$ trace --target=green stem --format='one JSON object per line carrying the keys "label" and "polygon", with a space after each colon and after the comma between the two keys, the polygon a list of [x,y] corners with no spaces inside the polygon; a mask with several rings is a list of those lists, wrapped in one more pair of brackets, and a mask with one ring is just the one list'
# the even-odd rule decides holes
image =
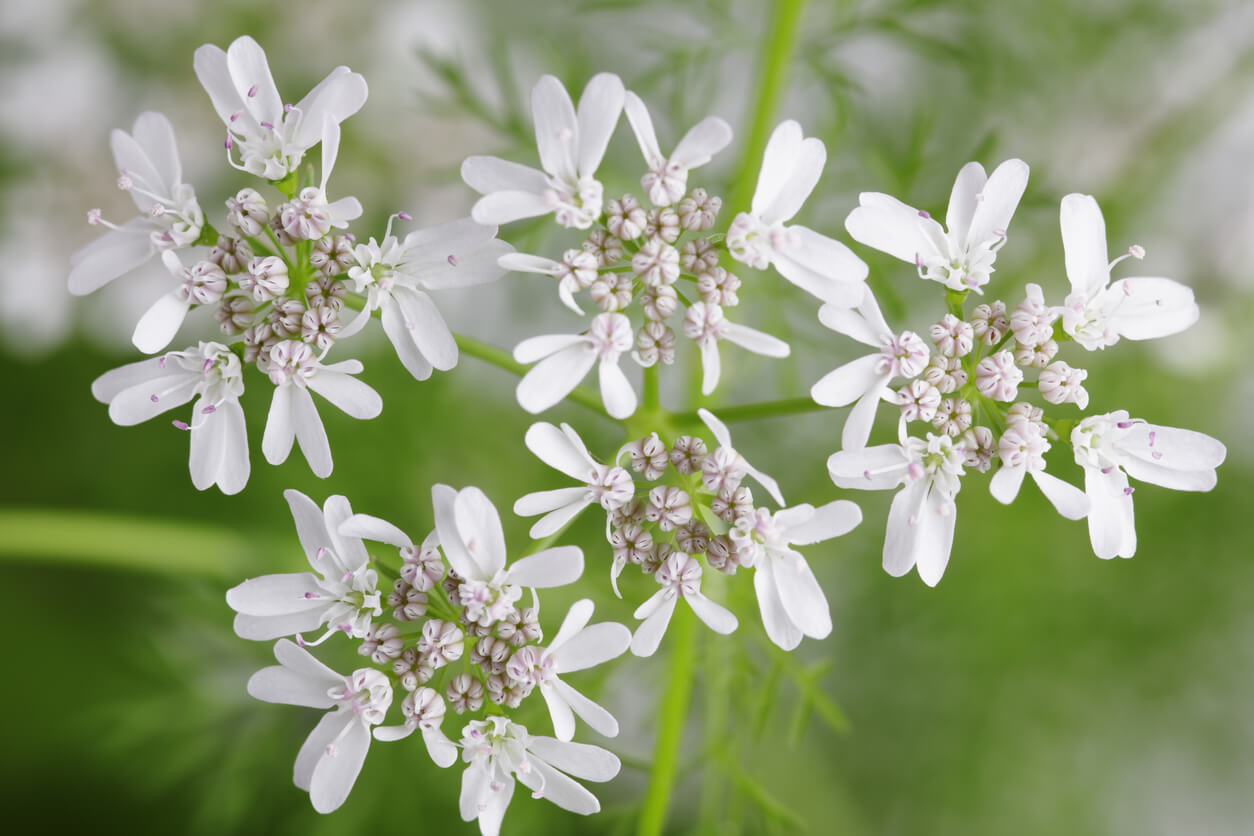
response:
{"label": "green stem", "polygon": [[644,380],[643,407],[646,412],[658,412],[660,403],[659,388],[659,378],[657,364],[644,369]]}
{"label": "green stem", "polygon": [[[520,377],[524,376],[530,370],[527,366],[514,360],[508,352],[465,335],[457,334],[455,340],[460,351]],[[570,400],[583,406],[604,417],[612,419],[604,409],[599,395],[582,387],[577,387],[567,396]]]}
{"label": "green stem", "polygon": [[[817,403],[809,397],[800,397],[759,403],[719,408],[716,414],[719,419],[728,423],[825,410],[829,408]],[[673,416],[676,423],[695,422],[700,419],[696,413],[679,413]]]}
{"label": "green stem", "polygon": [[659,836],[663,831],[671,796],[677,777],[677,764],[691,695],[693,671],[697,659],[695,617],[686,606],[678,606],[669,627],[668,635],[672,653],[667,685],[658,714],[658,734],[648,786],[637,830],[638,836]]}

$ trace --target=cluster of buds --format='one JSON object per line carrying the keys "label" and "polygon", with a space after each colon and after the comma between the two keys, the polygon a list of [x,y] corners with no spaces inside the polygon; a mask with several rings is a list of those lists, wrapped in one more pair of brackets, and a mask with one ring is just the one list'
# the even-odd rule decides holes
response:
{"label": "cluster of buds", "polygon": [[[802,227],[784,227],[817,181],[825,156],[821,141],[803,138],[796,122],[784,123],[770,142],[752,213],[739,214],[726,232],[714,232],[723,199],[688,182],[691,171],[707,163],[732,140],[731,128],[720,118],[709,116],[687,132],[669,155],[662,152],[646,105],[613,74],[599,74],[589,82],[576,109],[558,79],[545,75],[533,90],[534,120],[543,172],[490,157],[467,157],[461,170],[466,183],[483,195],[472,211],[476,221],[495,224],[552,213],[560,226],[590,231],[579,247],[566,250],[559,259],[516,253],[500,258],[502,268],[552,276],[563,305],[583,317],[582,295],[599,310],[579,334],[539,336],[520,343],[513,354],[519,363],[537,363],[518,385],[518,402],[531,413],[544,411],[568,395],[596,364],[607,413],[620,420],[633,414],[639,402],[618,362],[627,353],[644,369],[673,364],[680,336],[694,341],[702,357],[704,394],[713,392],[721,376],[720,342],[726,341],[763,356],[786,357],[791,349],[784,341],[727,318],[739,303],[740,277],[719,264],[725,253],[759,270],[773,263],[784,277],[834,304],[854,305],[859,298],[867,268],[842,245]],[[594,178],[609,139],[624,111],[648,166],[639,182],[645,198],[628,193],[606,202],[604,186]]]}
{"label": "cluster of buds", "polygon": [[[466,219],[410,234],[401,241],[391,235],[394,220],[411,220],[403,211],[390,219],[382,243],[359,244],[347,227],[363,210],[356,198],[328,199],[327,185],[338,155],[341,122],[365,104],[367,86],[361,76],[340,66],[297,105],[283,105],[259,45],[244,36],[225,52],[209,44],[196,51],[195,68],[227,130],[227,161],[239,171],[264,179],[272,198],[249,186],[228,198],[222,234],[206,221],[192,186],[184,184],[173,129],[161,113],[142,113],[130,134],[114,130],[111,143],[119,172],[118,185],[133,198],[142,215],[122,224],[107,223],[96,209],[88,213],[90,223],[109,227],[108,232],[73,255],[70,290],[87,294],[159,255],[171,276],[171,288],[142,315],[132,337],[137,349],[160,358],[132,364],[100,377],[93,389],[118,424],[135,424],[199,398],[191,421],[175,420],[175,427],[192,431],[190,470],[198,490],[216,484],[225,494],[241,491],[249,476],[248,442],[240,409],[244,368],[254,366],[274,387],[262,448],[270,464],[281,464],[298,442],[314,473],[323,478],[333,470],[330,450],[310,390],[353,417],[365,420],[379,415],[383,403],[372,388],[352,377],[363,369],[357,360],[327,363],[328,352],[369,323],[375,310],[402,363],[420,380],[457,364],[457,345],[427,291],[492,281],[504,273],[495,261],[511,248],[495,239],[495,230]],[[189,315],[200,308],[214,312],[222,340],[165,353]],[[303,182],[301,161],[313,145],[321,145],[321,180]],[[205,358],[200,371],[183,361],[192,354]]]}
{"label": "cluster of buds", "polygon": [[[461,747],[472,770],[479,761],[478,741],[485,725],[502,724],[530,741],[543,741],[532,756],[574,745],[610,763],[614,756],[595,747],[572,743],[576,715],[601,734],[614,737],[619,729],[612,715],[561,679],[562,675],[613,659],[626,651],[632,636],[625,626],[608,622],[590,625],[593,603],[583,599],[572,606],[552,641],[546,645],[538,620],[538,605],[517,607],[523,587],[546,588],[572,583],[583,571],[582,553],[575,547],[561,547],[538,552],[507,565],[496,509],[479,490],[436,485],[432,493],[437,528],[419,546],[392,523],[353,511],[344,496],[330,496],[322,509],[297,490],[285,493],[312,571],[252,578],[227,592],[227,603],[237,612],[235,629],[242,638],[275,641],[279,666],[260,670],[249,682],[249,692],[259,699],[333,709],[333,719],[318,726],[297,761],[297,783],[310,792],[314,808],[326,813],[344,802],[366,755],[370,739],[396,741],[419,731],[436,766],[451,767]],[[366,666],[342,677],[316,660],[308,649],[339,634],[354,640]],[[538,689],[553,716],[554,738],[532,737],[505,716]],[[442,731],[449,712],[466,716],[460,744]],[[502,786],[483,786],[484,802],[501,801]],[[396,577],[385,602],[380,576]],[[365,540],[387,546],[382,556],[369,553]],[[516,764],[519,780],[527,781],[525,762]],[[550,796],[565,807],[565,794]],[[390,712],[399,722],[388,726]]]}
{"label": "cluster of buds", "polygon": [[[1136,245],[1108,264],[1104,219],[1094,198],[1074,193],[1061,200],[1061,227],[1071,292],[1062,305],[1049,305],[1041,285],[1026,284],[1023,299],[1012,309],[1001,301],[981,301],[966,314],[970,294],[983,294],[1029,174],[1025,163],[1010,159],[988,176],[977,162],[968,164],[957,176],[944,230],[931,216],[884,195],[865,193],[845,224],[855,239],[916,265],[921,278],[943,284],[948,312],[926,331],[932,347],[916,332],[891,330],[869,291],[855,311],[827,305],[819,313],[823,324],[876,350],[835,370],[814,384],[810,394],[819,405],[853,407],[843,429],[842,450],[829,457],[829,471],[837,486],[856,489],[903,488],[891,510],[883,557],[887,571],[898,576],[916,567],[926,584],[938,584],[951,554],[960,479],[969,471],[990,472],[990,493],[1003,504],[1014,501],[1027,475],[1066,519],[1088,518],[1091,542],[1098,557],[1131,556],[1136,549],[1129,476],[1168,487],[1208,491],[1226,454],[1222,443],[1202,434],[1130,420],[1126,412],[1083,417],[1089,404],[1088,371],[1059,357],[1068,344],[1090,351],[1114,345],[1121,337],[1138,340],[1167,336],[1189,328],[1199,317],[1191,289],[1167,278],[1129,278],[1111,282],[1111,269],[1126,258],[1143,259],[1146,251]],[[1057,442],[1070,443],[1086,477],[1083,490],[1046,471],[1045,453]],[[866,448],[879,402],[897,403],[899,443]],[[923,437],[909,435],[917,424]]]}

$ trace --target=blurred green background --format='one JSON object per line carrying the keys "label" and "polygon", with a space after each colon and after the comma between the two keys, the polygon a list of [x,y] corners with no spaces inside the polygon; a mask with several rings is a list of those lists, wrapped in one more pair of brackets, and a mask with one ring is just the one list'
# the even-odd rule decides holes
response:
{"label": "blurred green background", "polygon": [[[1024,280],[1041,283],[1052,302],[1066,292],[1056,206],[1067,191],[1094,193],[1106,213],[1112,253],[1139,242],[1149,255],[1116,275],[1170,275],[1194,287],[1204,314],[1191,332],[1150,345],[1125,343],[1088,359],[1093,406],[1214,434],[1230,447],[1217,491],[1199,496],[1146,486],[1135,494],[1140,547],[1134,560],[1102,562],[1090,553],[1085,526],[1061,520],[1033,489],[1007,510],[988,497],[985,476],[965,480],[953,559],[938,589],[883,573],[879,553],[890,494],[855,494],[866,521],[851,535],[806,551],[831,600],[836,632],[788,657],[764,647],[748,576],[727,584],[743,625],[733,640],[705,641],[670,829],[677,833],[1058,834],[1248,833],[1254,830],[1254,563],[1251,559],[1253,279],[1254,6],[1240,0],[844,1],[808,4],[776,119],[794,117],[829,146],[827,173],[799,221],[839,238],[859,190],[885,191],[939,213],[961,164],[1022,156],[1034,172],[989,291],[1015,305]],[[251,702],[243,685],[271,649],[234,638],[222,593],[243,578],[304,565],[281,490],[337,494],[421,537],[430,528],[429,485],[480,485],[501,508],[512,549],[525,547],[527,525],[507,511],[516,496],[564,481],[523,451],[526,425],[508,375],[467,357],[454,373],[414,383],[381,340],[357,345],[386,408],[369,424],[323,409],[337,466],[328,481],[314,479],[298,455],[276,469],[259,457],[266,386],[245,395],[255,471],[243,495],[197,494],[187,477],[187,438],[160,419],[134,429],[112,426],[88,386],[102,371],[135,359],[128,332],[154,293],[151,275],[126,278],[96,297],[71,302],[64,288],[69,253],[92,237],[85,209],[125,218],[106,135],[151,107],[174,121],[187,173],[212,219],[243,180],[220,160],[221,129],[190,67],[194,47],[251,33],[267,50],[281,90],[296,97],[341,62],[367,75],[371,101],[346,127],[334,191],[363,199],[367,234],[400,208],[429,223],[464,215],[472,201],[455,168],[470,151],[533,160],[526,92],[541,72],[555,72],[575,91],[595,70],[615,71],[651,105],[664,148],[702,115],[719,113],[737,129],[737,143],[692,180],[728,193],[739,167],[772,5],[749,2],[421,2],[172,4],[150,0],[49,0],[0,8],[0,350],[5,450],[0,513],[5,649],[3,807],[12,833],[471,833],[456,818],[457,770],[435,770],[418,743],[374,746],[351,800],[334,816],[320,818],[290,781],[292,760],[317,713]],[[598,791],[606,812],[587,821],[516,794],[505,833],[629,832],[644,787],[667,646],[657,658],[621,660],[603,681],[580,679],[621,718],[624,774]],[[725,354],[725,404],[794,396],[863,349],[817,326],[815,302],[774,275],[745,270],[745,316],[794,345],[788,362]],[[796,502],[838,499],[823,464],[838,442],[843,410],[736,425],[736,445]],[[542,278],[514,275],[493,286],[439,300],[453,328],[503,346],[571,324]],[[565,541],[585,545],[589,569],[578,587],[545,597],[546,631],[573,598],[592,594],[601,617],[625,621],[649,590],[643,579],[628,583],[626,603],[610,598],[601,520],[588,513]],[[893,325],[921,330],[942,313],[939,297],[901,264],[857,246]],[[621,125],[602,174],[609,195],[638,189],[639,152]],[[622,441],[615,426],[573,405],[545,416],[574,422],[594,450],[608,454]],[[520,250],[551,253],[563,243],[550,224],[519,224],[504,233]],[[664,382],[664,402],[684,409],[679,372]],[[1079,481],[1066,450],[1055,450],[1058,474]]]}

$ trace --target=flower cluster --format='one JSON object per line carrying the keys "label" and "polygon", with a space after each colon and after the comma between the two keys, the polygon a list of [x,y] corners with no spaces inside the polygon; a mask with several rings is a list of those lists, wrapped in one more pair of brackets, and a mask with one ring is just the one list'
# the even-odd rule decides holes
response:
{"label": "flower cluster", "polygon": [[[1071,193],[1061,203],[1061,226],[1070,291],[1061,305],[1048,305],[1042,287],[1027,283],[1022,301],[1011,308],[1001,301],[984,301],[965,311],[970,293],[983,294],[1029,176],[1024,162],[1010,159],[988,176],[977,162],[964,166],[954,184],[944,228],[928,214],[884,194],[865,193],[845,224],[854,239],[915,265],[920,278],[945,285],[948,312],[923,334],[890,329],[869,291],[854,311],[826,304],[819,314],[822,324],[872,348],[873,352],[831,372],[812,386],[811,397],[822,406],[853,406],[843,428],[842,450],[829,457],[829,473],[838,487],[856,489],[902,488],[892,502],[883,554],[884,568],[898,576],[915,567],[928,585],[938,584],[950,557],[956,518],[955,498],[968,471],[990,472],[991,495],[1004,504],[1014,500],[1028,475],[1064,518],[1087,518],[1093,547],[1098,557],[1132,556],[1136,542],[1129,477],[1183,490],[1210,490],[1225,447],[1208,435],[1131,420],[1125,411],[1080,417],[1088,407],[1087,370],[1058,357],[1069,342],[1089,351],[1109,347],[1123,338],[1138,340],[1177,334],[1198,320],[1198,311],[1190,288],[1167,278],[1128,278],[1111,282],[1111,268],[1128,257],[1145,257],[1138,245],[1108,262],[1104,219],[1094,198]],[[1046,471],[1045,453],[1059,441],[1069,442],[1084,473],[1084,491]],[[867,447],[877,407],[882,400],[899,406],[899,443]]]}
{"label": "flower cluster", "polygon": [[[495,230],[466,218],[399,238],[391,234],[394,221],[411,219],[403,211],[390,219],[382,241],[358,242],[347,226],[363,212],[356,198],[329,199],[328,186],[340,146],[340,123],[363,107],[367,93],[365,80],[340,66],[295,105],[282,103],[263,51],[252,38],[242,37],[224,51],[209,44],[196,51],[195,70],[226,127],[226,158],[233,168],[262,179],[270,197],[248,186],[227,200],[223,234],[208,223],[191,185],[184,183],[172,126],[161,113],[142,113],[130,134],[115,130],[111,139],[120,188],[130,194],[140,214],[120,225],[106,222],[98,209],[88,213],[90,223],[109,227],[105,235],[73,254],[69,286],[78,295],[93,291],[159,255],[170,275],[170,290],[154,302],[135,326],[133,344],[144,353],[159,356],[112,371],[98,379],[92,389],[117,424],[133,425],[196,400],[190,421],[175,420],[174,425],[191,433],[190,472],[198,490],[217,484],[224,493],[240,492],[249,477],[248,445],[240,403],[246,366],[255,366],[274,388],[261,450],[272,465],[285,461],[296,441],[316,475],[326,477],[333,470],[330,447],[310,391],[356,419],[378,416],[383,402],[372,388],[353,377],[363,370],[358,360],[326,361],[330,350],[368,324],[375,310],[402,363],[419,380],[457,364],[458,346],[428,292],[492,281],[505,272],[495,262],[511,248],[495,239]],[[183,350],[166,351],[191,311],[212,310],[223,341],[202,341]],[[320,179],[302,176],[304,156],[317,144],[321,150]]]}
{"label": "flower cluster", "polygon": [[580,483],[573,487],[529,494],[519,499],[513,510],[521,516],[545,515],[530,529],[532,538],[545,537],[559,530],[585,508],[597,503],[607,514],[606,538],[612,550],[611,582],[617,594],[620,573],[632,563],[661,587],[634,612],[642,620],[630,642],[633,654],[651,656],[658,647],[680,599],[713,631],[727,635],[739,626],[736,615],[701,592],[703,574],[708,569],[734,576],[740,568],[752,570],[764,626],[770,639],[784,649],[793,650],[805,636],[822,639],[833,629],[827,600],[806,560],[793,546],[811,544],[845,534],[862,520],[859,508],[841,499],[817,508],[806,504],[775,511],[756,503],[751,486],[744,481],[749,477],[779,506],[786,504],[775,480],[752,466],[733,446],[728,428],[707,410],[699,410],[713,443],[694,435],[678,436],[669,446],[657,434],[625,444],[608,464],[596,460],[570,425],[533,424],[526,434],[526,445],[540,460]]}
{"label": "flower cluster", "polygon": [[[709,116],[685,133],[670,154],[663,154],[646,104],[614,75],[602,73],[587,83],[577,110],[559,80],[545,75],[532,90],[532,108],[542,171],[486,155],[467,157],[461,169],[465,182],[483,195],[472,210],[475,221],[494,225],[552,213],[559,226],[590,231],[579,247],[566,250],[559,259],[519,253],[501,257],[501,268],[553,276],[561,302],[578,315],[586,315],[578,297],[585,295],[598,310],[580,333],[540,336],[525,340],[513,351],[517,362],[536,364],[517,386],[518,402],[530,413],[542,412],[566,397],[596,364],[605,408],[614,419],[634,414],[639,398],[618,362],[625,353],[644,369],[673,363],[680,334],[694,342],[702,355],[704,395],[713,392],[721,377],[720,341],[766,356],[783,357],[790,353],[786,342],[727,318],[739,301],[740,278],[719,264],[723,252],[758,270],[773,264],[784,277],[832,304],[854,305],[859,301],[867,267],[843,245],[801,226],[785,226],[816,185],[825,160],[825,146],[816,138],[804,138],[797,122],[785,122],[771,137],[751,211],[737,215],[725,233],[714,233],[723,199],[700,187],[689,187],[689,173],[708,162],[731,141],[731,128],[720,118]],[[596,174],[611,136],[624,110],[648,166],[639,183],[647,203],[630,193],[608,200]]]}
{"label": "flower cluster", "polygon": [[[535,589],[568,585],[582,574],[584,557],[578,547],[553,547],[509,563],[497,510],[480,490],[437,485],[431,490],[436,529],[418,545],[398,527],[377,517],[354,513],[344,496],[331,496],[322,508],[294,489],[285,492],[311,572],[254,577],[227,592],[227,602],[237,613],[234,627],[241,638],[274,641],[278,665],[258,671],[247,684],[250,695],[265,701],[329,709],[297,755],[294,777],[319,812],[331,812],[345,801],[361,769],[372,739],[397,742],[419,731],[432,762],[445,769],[461,756],[468,766],[462,778],[461,813],[466,821],[478,819],[483,834],[497,834],[516,779],[540,796],[576,813],[589,814],[600,809],[596,798],[569,776],[604,782],[618,774],[618,758],[599,747],[573,743],[576,715],[601,735],[614,736],[619,730],[614,716],[563,680],[561,676],[609,661],[627,650],[632,634],[617,623],[590,623],[594,605],[587,599],[574,603],[549,643],[544,641]],[[308,650],[339,634],[356,643],[365,665],[343,676],[318,661]],[[533,735],[508,716],[537,690],[548,707],[554,731],[553,737]],[[447,736],[443,724],[449,711],[465,717],[459,741]],[[370,554],[364,540],[387,546],[381,557]],[[532,589],[532,606],[520,606],[523,587]],[[396,578],[390,586],[380,587],[380,576]]]}

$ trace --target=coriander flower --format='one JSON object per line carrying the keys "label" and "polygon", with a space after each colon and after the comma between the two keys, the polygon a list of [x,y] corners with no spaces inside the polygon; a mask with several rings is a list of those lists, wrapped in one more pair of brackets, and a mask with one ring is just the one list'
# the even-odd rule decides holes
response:
{"label": "coriander flower", "polygon": [[616,313],[602,313],[593,318],[586,333],[572,335],[545,335],[525,339],[514,348],[513,357],[519,363],[537,363],[517,385],[517,397],[520,405],[527,411],[534,414],[545,410],[556,404],[572,391],[599,360],[598,370],[601,395],[607,411],[611,417],[622,420],[634,413],[638,403],[636,393],[618,363],[622,354],[631,350],[634,344],[634,335],[630,321],[626,316]]}
{"label": "coriander flower", "polygon": [[710,395],[716,388],[721,376],[721,359],[718,346],[719,340],[725,340],[759,355],[775,358],[788,357],[791,351],[790,345],[775,337],[745,325],[728,321],[721,305],[700,301],[690,305],[685,315],[683,327],[685,335],[694,340],[700,349],[703,373],[701,390],[703,395]]}
{"label": "coriander flower", "polygon": [[1134,490],[1128,483],[1128,477],[1175,490],[1210,491],[1217,482],[1216,468],[1226,459],[1226,447],[1216,439],[1195,431],[1151,424],[1130,417],[1126,410],[1086,418],[1072,431],[1071,438],[1076,462],[1084,468],[1086,493],[1091,504],[1089,519],[1090,538],[1095,553],[1099,558],[1130,557],[1135,553],[1137,543],[1132,495]]}
{"label": "coriander flower", "polygon": [[819,320],[825,326],[879,351],[852,361],[830,372],[811,387],[811,398],[823,406],[840,407],[855,403],[846,420],[842,432],[842,446],[846,451],[865,447],[873,426],[876,408],[880,401],[892,395],[887,386],[894,377],[914,378],[923,373],[929,361],[930,353],[922,338],[913,331],[893,332],[888,326],[869,288],[855,311],[825,304],[819,311]]}
{"label": "coriander flower", "polygon": [[228,605],[237,612],[233,628],[242,639],[267,640],[296,635],[302,645],[307,644],[299,635],[327,624],[326,632],[311,644],[319,644],[338,631],[354,638],[363,638],[367,633],[374,618],[382,614],[377,572],[369,566],[369,556],[360,538],[344,532],[344,527],[354,516],[348,500],[339,495],[328,497],[321,511],[310,498],[295,490],[286,490],[284,495],[290,507],[300,541],[313,572],[268,575],[248,580],[228,591],[226,597]]}
{"label": "coriander flower", "polygon": [[671,552],[654,573],[654,578],[663,587],[637,608],[632,617],[643,620],[632,637],[630,648],[633,655],[647,657],[655,653],[670,622],[679,599],[685,600],[696,615],[711,629],[720,634],[729,634],[737,628],[738,620],[732,612],[705,596],[699,589],[703,572],[701,564],[696,558],[681,552]]}
{"label": "coriander flower", "polygon": [[441,726],[446,713],[445,700],[433,689],[425,686],[417,688],[402,700],[402,711],[406,720],[402,726],[379,726],[374,729],[374,737],[381,741],[394,741],[407,738],[415,730],[420,730],[429,755],[438,767],[446,768],[456,763],[458,748],[443,732]]}
{"label": "coriander flower", "polygon": [[136,120],[132,134],[119,130],[112,131],[110,142],[118,173],[118,187],[130,194],[141,214],[118,226],[101,219],[99,209],[88,212],[89,224],[105,226],[110,230],[71,255],[72,268],[68,280],[69,291],[76,295],[86,295],[147,262],[156,253],[190,246],[199,241],[205,228],[204,216],[192,187],[182,181],[182,169],[172,127],[165,116],[156,112],[143,112]]}
{"label": "coriander flower", "polygon": [[244,392],[240,359],[223,344],[201,341],[198,347],[150,358],[109,371],[92,382],[92,395],[109,406],[109,416],[117,425],[132,426],[196,399],[191,422],[174,421],[176,427],[190,431],[189,469],[194,486],[200,491],[217,484],[224,494],[238,494],[248,481],[250,469],[245,421],[239,398]]}
{"label": "coriander flower", "polygon": [[859,205],[846,219],[846,228],[854,240],[915,265],[921,278],[938,282],[953,291],[975,290],[978,294],[990,280],[997,252],[1005,243],[1008,227],[1027,184],[1030,169],[1021,159],[1003,161],[989,176],[978,162],[970,162],[960,170],[952,189],[944,228],[925,211],[916,209],[886,194],[866,192],[859,196]]}
{"label": "coriander flower", "polygon": [[800,225],[784,226],[799,210],[818,182],[826,159],[826,150],[820,139],[803,137],[802,129],[796,121],[788,120],[776,127],[767,144],[750,212],[737,215],[727,231],[727,248],[735,259],[761,270],[772,264],[784,278],[823,301],[851,308],[861,302],[868,266],[843,244]]}
{"label": "coriander flower", "polygon": [[[735,463],[736,468],[742,470],[741,475],[748,474],[765,489],[775,502],[782,506],[785,502],[777,482],[774,478],[757,469],[735,450],[732,444],[730,431],[724,423],[708,410],[701,407],[698,411],[698,416],[711,432],[720,446]],[[712,471],[726,465],[719,462],[718,449],[705,458],[703,466],[703,481],[708,489],[717,492],[718,488],[711,479]],[[731,485],[732,491],[737,485]]]}
{"label": "coriander flower", "polygon": [[[194,59],[195,71],[227,129],[228,160],[237,168],[272,181],[280,181],[297,170],[305,153],[323,139],[326,123],[337,125],[360,110],[368,96],[364,77],[342,66],[336,68],[295,105],[284,104],[277,89],[264,52],[254,39],[244,36],[235,40],[225,52],[215,45],[207,44],[197,49]],[[236,147],[240,160],[236,163],[231,153]]]}
{"label": "coriander flower", "polygon": [[571,777],[598,782],[610,781],[622,767],[617,757],[600,747],[557,740],[550,737],[529,735],[525,727],[505,717],[493,716],[467,724],[461,743],[467,768],[463,774],[459,803],[462,819],[467,822],[477,820],[482,836],[498,836],[505,813],[512,798],[516,780],[532,790],[533,797],[547,799],[563,809],[585,816],[599,812],[600,805],[596,797]]}
{"label": "coriander flower", "polygon": [[164,349],[174,338],[192,305],[212,304],[221,300],[228,286],[227,277],[221,267],[211,261],[199,261],[188,269],[174,251],[166,250],[161,253],[163,264],[173,277],[179,280],[179,285],[172,291],[160,297],[140,318],[133,333],[132,342],[142,352],[152,354]]}
{"label": "coriander flower", "polygon": [[1127,257],[1143,258],[1144,250],[1135,246],[1114,261],[1108,261],[1105,222],[1099,207],[1092,195],[1070,194],[1062,199],[1060,214],[1066,272],[1072,288],[1062,307],[1062,329],[1089,351],[1114,345],[1122,337],[1134,340],[1158,338],[1183,331],[1197,321],[1200,314],[1191,289],[1171,279],[1140,277],[1124,279],[1111,283],[1111,268]]}
{"label": "coriander flower", "polygon": [[1045,496],[1063,517],[1074,520],[1083,519],[1089,513],[1089,501],[1080,489],[1046,472],[1044,454],[1052,447],[1046,437],[1047,427],[1041,422],[1021,419],[1009,422],[998,443],[998,449],[1001,465],[990,481],[990,493],[1001,503],[1010,504],[1017,496],[1025,476],[1030,475]]}
{"label": "coriander flower", "polygon": [[472,216],[480,224],[497,225],[553,212],[559,225],[587,230],[602,213],[603,185],[594,178],[622,110],[625,92],[619,76],[602,72],[588,82],[576,111],[565,88],[557,78],[545,74],[532,90],[532,112],[542,171],[489,156],[470,156],[463,162],[461,172],[464,182],[483,196],[473,207]]}
{"label": "coriander flower", "polygon": [[247,688],[250,695],[262,701],[315,708],[334,709],[323,716],[300,749],[295,763],[294,784],[309,792],[313,808],[320,813],[331,813],[344,803],[362,768],[371,740],[371,728],[382,722],[394,696],[388,677],[373,668],[358,669],[346,678],[327,667],[302,648],[284,638],[275,644],[275,655],[280,664],[262,669],[249,678]]}
{"label": "coriander flower", "polygon": [[840,488],[874,490],[903,486],[891,503],[883,552],[883,567],[892,576],[903,576],[917,565],[920,577],[928,586],[935,586],[941,578],[947,565],[952,547],[956,517],[955,497],[960,489],[965,450],[948,436],[928,433],[926,440],[905,437],[900,444],[881,445],[858,450],[841,450],[828,458],[828,469],[834,483]]}
{"label": "coriander flower", "polygon": [[355,358],[324,366],[307,343],[284,339],[270,347],[263,368],[276,387],[271,404],[263,437],[262,450],[268,462],[275,465],[285,462],[296,440],[315,475],[324,478],[330,474],[333,466],[330,448],[326,433],[309,390],[313,390],[350,416],[359,419],[370,419],[378,416],[382,408],[381,398],[374,389],[352,376],[362,371],[363,365]]}
{"label": "coriander flower", "polygon": [[624,109],[650,171],[641,178],[641,185],[654,205],[658,207],[670,206],[685,197],[689,171],[707,163],[730,143],[733,131],[724,120],[713,116],[705,118],[685,134],[669,157],[662,154],[650,115],[644,103],[635,93],[628,91],[625,97]]}
{"label": "coriander flower", "polygon": [[634,497],[634,484],[630,474],[619,466],[603,464],[594,460],[573,428],[564,423],[559,427],[542,422],[534,424],[526,431],[525,442],[529,450],[549,466],[581,482],[584,486],[529,493],[514,504],[514,514],[526,517],[545,514],[528,532],[534,540],[553,535],[589,505],[597,502],[607,511],[615,511]]}

